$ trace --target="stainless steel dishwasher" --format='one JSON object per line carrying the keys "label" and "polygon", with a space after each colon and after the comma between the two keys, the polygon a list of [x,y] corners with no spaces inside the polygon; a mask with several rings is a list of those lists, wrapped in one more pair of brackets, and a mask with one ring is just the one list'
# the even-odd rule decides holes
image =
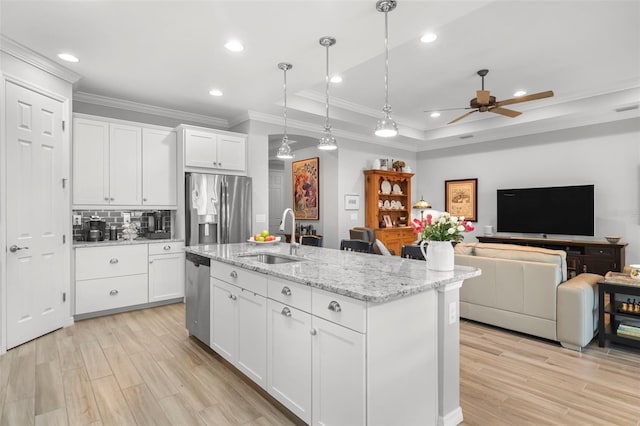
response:
{"label": "stainless steel dishwasher", "polygon": [[195,337],[204,343],[210,346],[210,258],[190,253],[186,253],[186,325],[190,335]]}

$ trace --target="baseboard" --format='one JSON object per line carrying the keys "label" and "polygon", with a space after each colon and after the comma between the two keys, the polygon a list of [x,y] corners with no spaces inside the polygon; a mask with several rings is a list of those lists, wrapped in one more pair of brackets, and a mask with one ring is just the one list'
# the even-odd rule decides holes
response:
{"label": "baseboard", "polygon": [[461,406],[457,408],[445,415],[438,418],[438,426],[455,426],[463,422],[463,415]]}
{"label": "baseboard", "polygon": [[74,325],[74,320],[73,316],[70,316],[63,321],[62,326],[64,328],[70,327],[70,326]]}

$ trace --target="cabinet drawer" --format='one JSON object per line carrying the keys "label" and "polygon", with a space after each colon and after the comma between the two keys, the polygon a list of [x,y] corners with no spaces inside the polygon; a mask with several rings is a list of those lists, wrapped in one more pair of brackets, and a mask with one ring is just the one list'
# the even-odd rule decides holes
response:
{"label": "cabinet drawer", "polygon": [[129,246],[114,246],[102,247],[80,248],[76,249],[76,263],[75,267],[76,271],[76,280],[95,279],[147,273],[147,244],[138,244]]}
{"label": "cabinet drawer", "polygon": [[615,250],[614,248],[604,247],[587,247],[585,251],[585,254],[591,256],[609,257],[612,258],[615,256]]}
{"label": "cabinet drawer", "polygon": [[366,333],[366,302],[318,289],[312,288],[312,314],[341,325],[363,333]]}
{"label": "cabinet drawer", "polygon": [[151,243],[148,245],[149,249],[149,255],[169,254],[183,252],[184,250],[184,242],[164,242],[162,243]]}
{"label": "cabinet drawer", "polygon": [[147,303],[148,301],[148,295],[147,274],[141,274],[111,278],[76,281],[76,314],[80,314],[105,310]]}
{"label": "cabinet drawer", "polygon": [[221,262],[211,261],[210,274],[212,277],[243,288],[266,297],[267,295],[267,279],[266,275],[257,273],[232,265]]}
{"label": "cabinet drawer", "polygon": [[282,279],[270,277],[268,279],[268,297],[272,299],[296,308],[306,312],[311,312],[311,287],[305,285]]}

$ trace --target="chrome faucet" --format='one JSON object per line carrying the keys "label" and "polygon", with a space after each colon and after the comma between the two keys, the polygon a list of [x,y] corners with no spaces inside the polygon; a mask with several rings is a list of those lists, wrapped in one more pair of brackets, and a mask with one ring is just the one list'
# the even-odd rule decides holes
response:
{"label": "chrome faucet", "polygon": [[290,255],[297,255],[297,249],[300,244],[296,243],[295,232],[296,227],[295,224],[295,214],[291,208],[286,208],[283,213],[279,230],[284,232],[285,225],[285,221],[287,213],[291,213],[292,221],[291,233],[290,244]]}

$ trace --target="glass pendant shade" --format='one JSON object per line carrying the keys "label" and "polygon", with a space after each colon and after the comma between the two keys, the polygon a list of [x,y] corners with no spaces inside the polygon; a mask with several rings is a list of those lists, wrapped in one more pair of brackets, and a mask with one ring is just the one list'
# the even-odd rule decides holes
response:
{"label": "glass pendant shade", "polygon": [[336,39],[334,37],[326,36],[319,40],[320,45],[326,48],[326,72],[325,76],[326,90],[326,97],[325,108],[326,112],[325,125],[323,135],[319,140],[318,149],[323,150],[334,150],[338,148],[337,143],[331,132],[331,127],[329,123],[329,51],[329,47],[336,43]]}
{"label": "glass pendant shade", "polygon": [[284,82],[283,86],[284,90],[284,133],[281,144],[279,147],[276,155],[278,159],[291,159],[294,157],[292,153],[291,148],[288,142],[287,129],[287,115],[286,80],[286,72],[292,68],[292,65],[288,63],[279,63],[278,68],[282,70],[284,75]]}
{"label": "glass pendant shade", "polygon": [[389,70],[388,47],[388,12],[393,11],[397,5],[397,0],[378,0],[376,4],[376,10],[385,14],[385,104],[383,108],[383,116],[377,123],[375,131],[375,135],[381,137],[392,137],[398,135],[398,127],[395,121],[391,117],[391,107],[388,101],[388,82]]}

